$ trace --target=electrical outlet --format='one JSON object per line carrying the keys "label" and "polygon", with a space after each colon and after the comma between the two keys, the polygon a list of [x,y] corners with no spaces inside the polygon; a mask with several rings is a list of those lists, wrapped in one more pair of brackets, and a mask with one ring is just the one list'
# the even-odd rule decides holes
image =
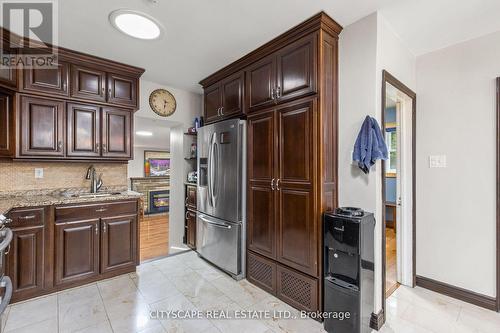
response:
{"label": "electrical outlet", "polygon": [[35,179],[43,179],[44,177],[44,169],[42,168],[35,168]]}
{"label": "electrical outlet", "polygon": [[430,156],[429,157],[429,168],[446,168],[447,166],[447,164],[446,155],[432,155]]}

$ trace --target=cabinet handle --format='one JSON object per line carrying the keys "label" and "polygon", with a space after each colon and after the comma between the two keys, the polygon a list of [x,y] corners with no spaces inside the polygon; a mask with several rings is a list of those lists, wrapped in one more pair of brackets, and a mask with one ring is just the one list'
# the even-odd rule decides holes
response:
{"label": "cabinet handle", "polygon": [[108,210],[105,208],[99,208],[101,209],[97,209],[96,212],[104,212]]}
{"label": "cabinet handle", "polygon": [[280,179],[277,179],[276,184],[276,190],[280,191],[279,185]]}
{"label": "cabinet handle", "polygon": [[104,85],[101,89],[102,91],[102,95],[105,95],[105,89]]}
{"label": "cabinet handle", "polygon": [[110,88],[108,88],[108,96],[111,97],[112,93],[112,89]]}
{"label": "cabinet handle", "polygon": [[65,91],[67,90],[67,84],[68,83],[64,82],[62,87],[64,92]]}
{"label": "cabinet handle", "polygon": [[185,216],[186,220],[189,219],[189,213],[187,210]]}
{"label": "cabinet handle", "polygon": [[105,154],[107,152],[107,148],[106,144],[102,144],[102,149]]}
{"label": "cabinet handle", "polygon": [[99,153],[100,147],[99,143],[96,143],[95,146],[95,152],[98,153]]}
{"label": "cabinet handle", "polygon": [[281,88],[279,85],[276,90],[276,98],[280,98],[281,96]]}
{"label": "cabinet handle", "polygon": [[93,227],[95,227],[95,234],[98,235],[98,228],[97,224]]}
{"label": "cabinet handle", "polygon": [[218,115],[220,118],[221,114],[221,109],[219,106],[217,113],[218,111]]}
{"label": "cabinet handle", "polygon": [[106,233],[107,231],[106,223],[103,223],[103,232]]}
{"label": "cabinet handle", "polygon": [[271,188],[273,192],[275,189],[275,184],[274,186],[275,179],[274,177],[271,181]]}
{"label": "cabinet handle", "polygon": [[57,147],[57,151],[61,151],[63,145],[62,141],[59,141]]}
{"label": "cabinet handle", "polygon": [[221,116],[224,116],[223,109],[224,111],[224,107],[221,107]]}
{"label": "cabinet handle", "polygon": [[274,100],[275,98],[275,90],[276,92],[275,88],[272,88],[271,95],[271,99]]}
{"label": "cabinet handle", "polygon": [[26,216],[22,216],[18,218],[21,220],[30,220],[35,218],[37,216],[35,215],[30,215]]}

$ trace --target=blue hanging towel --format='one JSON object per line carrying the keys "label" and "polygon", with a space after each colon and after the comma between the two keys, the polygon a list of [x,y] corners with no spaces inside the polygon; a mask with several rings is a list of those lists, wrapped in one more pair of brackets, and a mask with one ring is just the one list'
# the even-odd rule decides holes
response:
{"label": "blue hanging towel", "polygon": [[379,125],[375,119],[367,115],[363,123],[354,146],[353,159],[357,162],[359,167],[365,174],[369,173],[370,169],[375,163],[377,159],[388,160],[388,153],[386,144]]}

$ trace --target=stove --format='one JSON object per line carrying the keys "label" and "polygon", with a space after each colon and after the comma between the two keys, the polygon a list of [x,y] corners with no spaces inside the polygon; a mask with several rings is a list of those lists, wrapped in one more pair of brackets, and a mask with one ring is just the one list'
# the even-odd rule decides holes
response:
{"label": "stove", "polygon": [[[11,230],[5,226],[12,221],[3,215],[0,215],[0,316],[3,314],[10,301],[12,294],[12,283],[9,277],[5,275],[5,256],[8,254],[13,235]],[[0,332],[1,330],[1,324],[0,326]]]}

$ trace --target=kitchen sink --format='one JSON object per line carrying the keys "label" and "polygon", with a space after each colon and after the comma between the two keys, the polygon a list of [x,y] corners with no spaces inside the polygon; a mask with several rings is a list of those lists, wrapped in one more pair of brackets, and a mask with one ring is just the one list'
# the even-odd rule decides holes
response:
{"label": "kitchen sink", "polygon": [[72,198],[98,198],[114,196],[119,195],[122,193],[120,192],[104,192],[98,193],[100,192],[96,193],[65,193],[64,196]]}

